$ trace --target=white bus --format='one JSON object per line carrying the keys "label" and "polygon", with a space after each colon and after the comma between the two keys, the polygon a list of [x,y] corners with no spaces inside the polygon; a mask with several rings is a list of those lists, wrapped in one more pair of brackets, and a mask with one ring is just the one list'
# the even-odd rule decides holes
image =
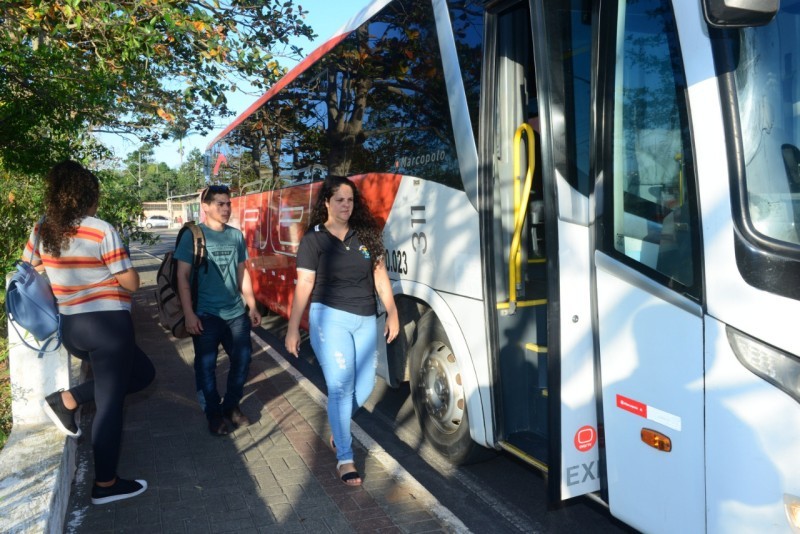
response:
{"label": "white bus", "polygon": [[[473,460],[486,448],[506,451],[545,471],[553,502],[589,493],[605,502],[614,516],[645,532],[797,532],[800,527],[800,358],[800,201],[800,0],[562,0],[375,0],[240,116],[209,147],[209,178],[236,185],[264,181],[258,192],[235,198],[235,221],[246,233],[258,299],[276,312],[288,314],[295,282],[294,256],[321,179],[330,174],[351,176],[384,226],[385,255],[401,317],[402,337],[388,346],[382,343],[379,373],[392,387],[408,380],[424,437],[455,463]],[[299,169],[318,170],[296,184]]]}

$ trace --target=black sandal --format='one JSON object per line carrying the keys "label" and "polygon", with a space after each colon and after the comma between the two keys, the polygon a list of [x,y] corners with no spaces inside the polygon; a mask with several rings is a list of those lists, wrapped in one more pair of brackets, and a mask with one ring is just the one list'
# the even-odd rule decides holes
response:
{"label": "black sandal", "polygon": [[[341,473],[340,467],[336,467],[341,479],[344,484],[351,487],[357,487],[362,485],[361,477],[357,470],[352,471],[342,474]],[[354,480],[357,479],[360,481],[357,483],[349,483]],[[352,464],[348,462],[342,465]]]}

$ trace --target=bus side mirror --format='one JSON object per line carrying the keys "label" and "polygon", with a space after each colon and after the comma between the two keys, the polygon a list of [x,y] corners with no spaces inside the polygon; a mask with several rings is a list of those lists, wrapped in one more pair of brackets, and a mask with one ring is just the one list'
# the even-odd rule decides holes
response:
{"label": "bus side mirror", "polygon": [[702,0],[706,20],[710,26],[717,28],[736,28],[762,26],[771,22],[779,10],[780,0]]}

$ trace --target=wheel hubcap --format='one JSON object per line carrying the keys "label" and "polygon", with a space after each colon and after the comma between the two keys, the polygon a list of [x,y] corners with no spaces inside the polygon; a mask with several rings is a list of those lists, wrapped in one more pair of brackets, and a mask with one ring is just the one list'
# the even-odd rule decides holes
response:
{"label": "wheel hubcap", "polygon": [[459,369],[452,351],[444,344],[440,342],[433,342],[425,352],[419,374],[419,393],[432,422],[444,433],[452,433],[457,430],[463,418],[465,402]]}

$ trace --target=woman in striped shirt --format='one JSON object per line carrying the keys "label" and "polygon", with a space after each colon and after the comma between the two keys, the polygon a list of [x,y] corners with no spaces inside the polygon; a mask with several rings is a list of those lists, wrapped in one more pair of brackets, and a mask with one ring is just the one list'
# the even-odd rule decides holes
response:
{"label": "woman in striped shirt", "polygon": [[[93,379],[69,389],[47,395],[42,404],[47,415],[65,435],[77,437],[82,433],[75,420],[75,412],[81,404],[94,400],[96,407],[92,430],[95,476],[91,499],[94,504],[103,504],[139,495],[148,488],[145,480],[123,480],[116,474],[122,431],[124,398],[128,394],[141,390],[153,381],[155,371],[151,361],[135,343],[131,313],[131,293],[138,289],[140,281],[118,233],[112,225],[96,217],[99,195],[99,182],[93,174],[78,163],[66,161],[53,166],[47,177],[44,223],[32,230],[24,255],[34,266],[42,264],[52,286],[61,316],[63,344],[72,355],[91,364]],[[40,239],[38,249],[33,251],[37,231]]]}

